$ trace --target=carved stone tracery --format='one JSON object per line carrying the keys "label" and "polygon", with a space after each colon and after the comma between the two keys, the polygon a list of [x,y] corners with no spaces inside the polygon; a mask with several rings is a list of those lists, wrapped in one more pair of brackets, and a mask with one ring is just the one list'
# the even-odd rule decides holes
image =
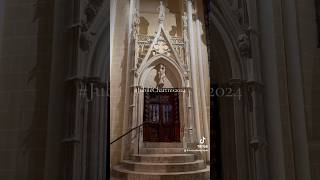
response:
{"label": "carved stone tracery", "polygon": [[158,54],[162,54],[166,53],[167,56],[170,56],[170,51],[171,51],[163,35],[163,33],[161,33],[161,35],[159,37],[157,42],[156,43],[153,48],[154,48],[153,55]]}

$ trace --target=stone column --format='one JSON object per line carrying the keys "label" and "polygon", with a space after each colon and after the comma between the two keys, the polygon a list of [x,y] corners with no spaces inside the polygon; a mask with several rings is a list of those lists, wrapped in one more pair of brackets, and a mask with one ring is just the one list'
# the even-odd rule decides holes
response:
{"label": "stone column", "polygon": [[[210,137],[208,120],[207,107],[207,99],[206,101],[207,90],[205,86],[205,80],[204,75],[205,71],[203,66],[204,66],[203,48],[201,40],[202,39],[201,35],[202,35],[200,30],[202,26],[200,20],[198,19],[196,20],[197,40],[197,45],[199,60],[199,65],[200,85],[201,102],[202,112],[202,120],[203,128],[206,140],[206,144],[210,145]],[[210,153],[209,151],[205,154],[207,154],[207,159],[210,160]]]}
{"label": "stone column", "polygon": [[186,92],[185,94],[186,98],[186,106],[185,108],[187,120],[184,131],[187,136],[186,137],[186,142],[184,145],[185,149],[188,142],[189,143],[193,143],[194,139],[193,137],[193,133],[192,110],[192,102],[191,98],[192,94],[190,86],[190,58],[189,51],[190,51],[189,47],[188,28],[188,18],[186,13],[185,11],[183,17],[182,15],[183,27],[183,33],[184,45],[184,49],[185,57],[184,55],[185,60],[184,61],[186,65],[187,69],[186,70],[186,78],[185,82],[186,82],[185,88]]}
{"label": "stone column", "polygon": [[196,61],[196,54],[195,49],[196,49],[194,33],[193,22],[193,7],[192,0],[187,0],[187,9],[188,29],[190,43],[189,45],[190,51],[190,63],[191,67],[192,85],[192,91],[194,119],[196,127],[196,132],[197,136],[196,139],[200,139],[201,137],[200,124],[199,109],[197,93],[197,80]]}
{"label": "stone column", "polygon": [[[2,42],[2,35],[3,29],[4,25],[3,27],[4,13],[5,2],[4,0],[0,0],[0,42]],[[2,43],[0,43],[0,55],[2,55]]]}
{"label": "stone column", "polygon": [[112,64],[112,60],[113,48],[114,35],[114,31],[116,16],[117,3],[116,1],[118,0],[110,0],[110,58],[111,56],[110,60],[110,64]]}
{"label": "stone column", "polygon": [[[48,122],[47,127],[48,127],[46,159],[45,166],[44,179],[49,180],[62,179],[61,176],[65,176],[61,171],[60,167],[62,163],[66,164],[66,161],[61,160],[61,152],[64,147],[61,141],[61,136],[65,130],[64,123],[67,120],[65,116],[66,107],[66,101],[65,90],[66,84],[64,83],[65,79],[65,74],[60,72],[65,72],[68,64],[65,59],[65,55],[68,54],[68,49],[67,47],[68,41],[63,34],[65,33],[65,29],[69,24],[64,21],[60,21],[60,19],[70,15],[66,12],[71,9],[66,8],[70,2],[62,0],[58,0],[54,2],[55,7],[53,32],[52,53],[52,61],[50,73],[51,73],[50,78],[49,105],[48,103]],[[73,143],[77,145],[78,141],[75,141],[68,146],[73,146]],[[0,3],[0,7],[4,7],[1,5],[4,5]],[[3,27],[0,22],[0,27]],[[0,10],[1,14],[4,12]],[[0,52],[1,50],[1,43],[0,45]]]}
{"label": "stone column", "polygon": [[192,93],[190,88],[189,85],[186,89],[187,99],[187,107],[188,119],[188,123],[187,130],[189,137],[188,136],[189,140],[188,138],[189,141],[187,142],[193,143],[194,141],[194,134],[193,127],[194,125],[192,119],[193,119],[192,116],[192,104],[191,99]]}
{"label": "stone column", "polygon": [[284,32],[286,42],[285,44],[287,59],[288,79],[289,99],[293,133],[294,149],[296,173],[296,180],[310,180],[311,178],[308,142],[306,124],[305,104],[304,99],[303,84],[301,68],[302,68],[300,60],[300,46],[297,21],[298,21],[297,16],[296,0],[283,0],[284,4],[283,15],[285,19],[285,34]]}
{"label": "stone column", "polygon": [[274,20],[275,22],[274,11],[274,6],[273,1],[259,1],[259,10],[260,31],[261,45],[262,69],[264,80],[265,89],[264,90],[265,94],[264,98],[265,104],[265,114],[267,130],[268,152],[267,152],[269,163],[269,175],[268,179],[277,180],[282,180],[286,179],[285,172],[284,151],[283,138],[280,107],[280,101],[278,68],[277,64],[279,57],[277,54],[275,31]]}
{"label": "stone column", "polygon": [[[123,130],[122,134],[124,134],[129,130],[131,129],[133,125],[132,120],[132,109],[130,106],[133,100],[132,101],[132,96],[134,89],[130,87],[134,86],[133,85],[133,76],[134,76],[132,71],[134,62],[133,55],[134,55],[134,51],[135,45],[134,47],[133,26],[133,16],[136,10],[136,0],[130,0],[129,10],[128,17],[129,21],[128,23],[127,40],[128,38],[127,45],[127,57],[126,61],[127,61],[125,69],[126,69],[126,75],[125,92],[124,113],[123,126]],[[126,158],[129,154],[128,149],[131,149],[130,145],[131,143],[129,140],[128,136],[127,136],[122,139],[121,157],[122,159]]]}

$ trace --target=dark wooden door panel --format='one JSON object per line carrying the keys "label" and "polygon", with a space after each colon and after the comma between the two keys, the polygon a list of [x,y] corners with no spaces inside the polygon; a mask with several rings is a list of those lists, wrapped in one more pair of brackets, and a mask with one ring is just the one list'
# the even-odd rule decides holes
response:
{"label": "dark wooden door panel", "polygon": [[157,142],[175,142],[180,141],[180,132],[179,109],[179,93],[162,93],[146,92],[144,99],[144,122],[146,122],[144,128],[143,137],[144,141]]}

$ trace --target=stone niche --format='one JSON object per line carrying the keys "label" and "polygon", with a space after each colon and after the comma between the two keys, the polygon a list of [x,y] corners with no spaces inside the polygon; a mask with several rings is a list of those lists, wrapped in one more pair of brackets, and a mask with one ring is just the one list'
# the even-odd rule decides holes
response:
{"label": "stone niche", "polygon": [[160,60],[159,62],[151,64],[145,72],[146,74],[144,81],[144,83],[143,83],[145,88],[176,88],[180,87],[180,83],[178,83],[177,76],[179,77],[179,74],[169,65],[165,61],[167,60]]}

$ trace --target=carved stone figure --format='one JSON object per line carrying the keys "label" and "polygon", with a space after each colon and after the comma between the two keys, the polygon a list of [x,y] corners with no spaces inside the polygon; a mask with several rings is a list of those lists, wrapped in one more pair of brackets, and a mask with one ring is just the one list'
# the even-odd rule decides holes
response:
{"label": "carved stone figure", "polygon": [[157,74],[158,74],[158,82],[157,86],[158,88],[162,88],[164,86],[166,75],[166,67],[162,64],[160,64],[159,67]]}
{"label": "carved stone figure", "polygon": [[182,17],[183,27],[186,28],[187,28],[188,24],[187,20],[188,22],[188,20],[186,12],[184,12],[184,15]]}
{"label": "carved stone figure", "polygon": [[162,23],[164,22],[165,18],[165,10],[166,10],[165,6],[164,6],[162,1],[160,1],[159,12],[159,22]]}
{"label": "carved stone figure", "polygon": [[81,50],[85,52],[89,52],[90,47],[92,42],[91,42],[95,33],[89,32],[89,29],[88,24],[83,21],[82,20],[80,28],[81,30],[80,38],[79,42],[79,46]]}
{"label": "carved stone figure", "polygon": [[183,17],[182,15],[183,29],[183,37],[185,41],[185,43],[188,39],[188,27],[187,29],[188,25],[188,21],[187,23],[188,19],[186,12],[185,11]]}
{"label": "carved stone figure", "polygon": [[238,38],[238,45],[240,53],[241,56],[246,58],[250,57],[251,52],[250,48],[250,44],[249,37],[245,34],[240,34]]}
{"label": "carved stone figure", "polygon": [[136,10],[135,14],[134,12],[133,23],[133,34],[135,38],[137,34],[138,35],[139,32],[140,20],[139,12]]}

